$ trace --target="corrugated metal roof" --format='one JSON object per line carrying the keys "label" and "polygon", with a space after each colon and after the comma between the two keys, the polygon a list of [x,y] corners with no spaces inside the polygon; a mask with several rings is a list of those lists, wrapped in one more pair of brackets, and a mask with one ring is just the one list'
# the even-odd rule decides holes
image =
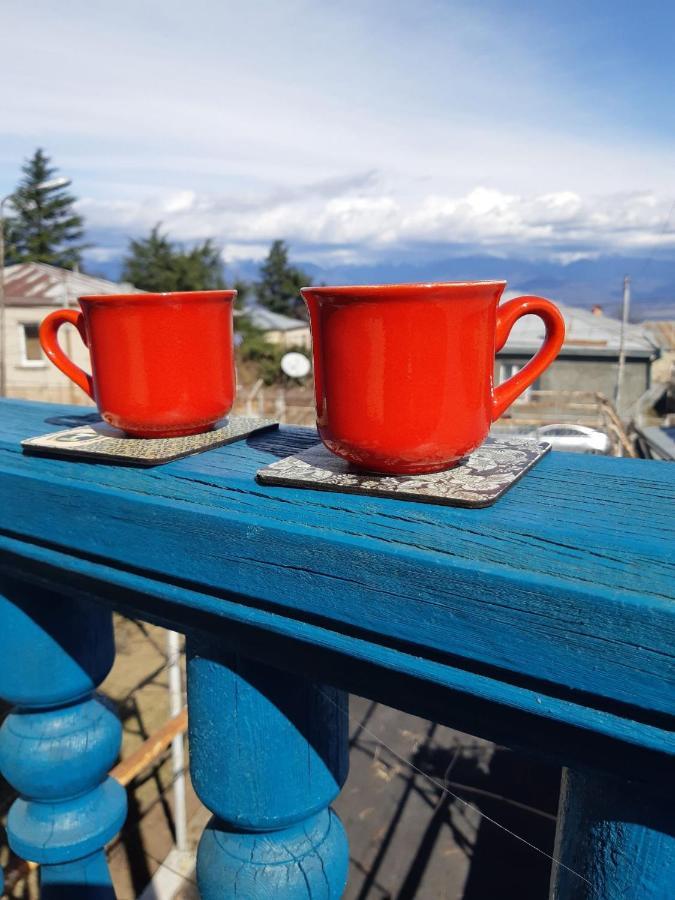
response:
{"label": "corrugated metal roof", "polygon": [[244,310],[245,314],[250,318],[251,322],[255,327],[265,331],[287,331],[300,329],[309,327],[307,322],[303,320],[292,318],[282,314],[276,313],[264,307],[257,305],[252,305]]}
{"label": "corrugated metal roof", "polygon": [[[563,354],[566,350],[580,352],[585,350],[590,354],[597,350],[603,356],[612,351],[618,353],[620,345],[621,321],[605,315],[595,315],[591,311],[555,302],[565,318],[566,336]],[[522,349],[530,353],[540,346],[544,337],[545,327],[540,317],[529,315],[517,321],[503,350],[512,353]],[[626,352],[634,352],[658,354],[657,343],[643,325],[627,324],[625,338]],[[506,298],[516,295],[507,293]]]}
{"label": "corrugated metal roof", "polygon": [[[596,352],[600,355],[609,355],[619,352],[621,321],[605,315],[595,315],[591,311],[556,303],[565,318],[566,328],[566,338],[564,350],[576,355]],[[504,350],[508,352],[524,351],[531,354],[540,346],[544,336],[544,324],[537,316],[527,316],[516,323]],[[246,311],[255,326],[264,330],[286,331],[306,327],[307,322],[273,312],[259,305],[251,305]],[[662,346],[643,325],[627,324],[625,342],[626,351],[645,353],[656,355],[658,346]]]}
{"label": "corrugated metal roof", "polygon": [[80,296],[94,294],[141,293],[132,285],[124,282],[118,283],[42,263],[30,262],[12,265],[5,268],[5,300],[7,306],[60,306],[73,305]]}

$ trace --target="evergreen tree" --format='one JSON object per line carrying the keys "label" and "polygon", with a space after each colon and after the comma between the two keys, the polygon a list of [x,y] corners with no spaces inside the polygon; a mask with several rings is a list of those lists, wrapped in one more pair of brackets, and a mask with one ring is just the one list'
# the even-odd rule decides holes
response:
{"label": "evergreen tree", "polygon": [[74,209],[75,197],[68,192],[67,185],[40,188],[41,184],[55,180],[57,169],[50,164],[50,160],[39,147],[31,158],[22,167],[23,176],[12,198],[13,215],[6,222],[6,264],[32,261],[41,262],[72,269],[81,265],[83,251],[89,245],[82,243],[84,220]]}
{"label": "evergreen tree", "polygon": [[236,310],[243,311],[248,304],[251,292],[253,286],[248,282],[240,278],[237,278],[232,286],[237,291],[237,295],[234,306]]}
{"label": "evergreen tree", "polygon": [[215,290],[224,288],[223,267],[219,249],[208,239],[188,251],[171,241],[166,234],[160,233],[160,224],[156,224],[147,238],[130,241],[128,254],[124,261],[122,277],[141,289],[153,292],[187,291],[194,290]]}
{"label": "evergreen tree", "polygon": [[291,316],[304,315],[304,307],[299,291],[300,287],[311,285],[311,278],[301,270],[289,264],[288,259],[288,248],[283,240],[275,240],[272,244],[267,257],[261,268],[261,278],[257,285],[257,297],[260,304],[275,312]]}

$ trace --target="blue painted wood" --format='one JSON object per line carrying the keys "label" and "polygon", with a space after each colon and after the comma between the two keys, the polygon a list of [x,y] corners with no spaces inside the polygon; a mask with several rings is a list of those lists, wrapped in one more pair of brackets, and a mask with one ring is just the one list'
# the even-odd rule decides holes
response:
{"label": "blue painted wood", "polygon": [[347,699],[342,692],[246,659],[237,654],[224,654],[211,643],[193,639],[188,640],[187,667],[191,775],[194,787],[203,803],[215,814],[199,843],[197,871],[201,897],[207,900],[226,897],[267,898],[341,898],[346,882],[349,850],[342,825],[329,806],[343,785],[348,769],[348,732]]}
{"label": "blue painted wood", "polygon": [[554,864],[552,873],[551,900],[626,900],[632,898],[643,900],[671,900],[675,895],[675,821],[672,798],[646,789],[643,785],[567,770],[563,775],[555,855],[567,868]]}
{"label": "blue painted wood", "polygon": [[[603,701],[630,704],[647,714],[675,712],[675,646],[673,468],[658,463],[553,453],[492,508],[485,510],[439,508],[393,500],[260,487],[252,479],[257,468],[315,438],[306,431],[264,435],[149,471],[23,457],[16,451],[19,437],[44,430],[46,407],[12,404],[0,440],[0,531],[53,545],[153,577],[237,597],[306,620],[312,617],[381,642],[408,644],[412,651],[506,678],[550,683],[571,697],[583,692],[598,707]],[[60,509],[58,534],[54,529],[54,509]],[[20,503],[27,494],[34,503]]]}
{"label": "blue painted wood", "polygon": [[86,858],[60,865],[53,865],[42,870],[41,885],[41,897],[51,900],[111,900],[114,896],[110,883],[110,877],[105,852],[100,849]]}
{"label": "blue painted wood", "polygon": [[[196,678],[251,692],[251,720],[257,720],[273,687],[269,680],[256,683],[256,660],[300,678],[346,688],[497,740],[558,758],[592,774],[614,772],[671,790],[673,781],[664,779],[674,755],[675,469],[664,464],[553,454],[490,510],[460,510],[371,498],[262,487],[252,480],[257,468],[316,439],[314,432],[288,429],[148,471],[20,456],[17,439],[49,430],[43,419],[58,411],[38,404],[0,403],[0,570],[48,589],[63,588],[73,600],[101,602],[186,631],[194,643],[210,635],[209,666]],[[205,834],[200,852],[200,876],[206,896],[222,896],[222,886],[237,883],[243,890],[261,879],[275,896],[270,859],[284,862],[305,852],[295,823],[263,832],[232,826],[247,797],[245,787],[235,786],[237,798]],[[216,735],[203,752],[205,774],[221,741],[221,777],[232,769],[234,757],[227,748],[255,745],[253,729],[235,729],[235,742],[213,724],[213,693],[204,689],[204,711],[195,732]],[[561,839],[579,829],[596,860],[602,855],[601,845],[620,833],[632,854],[637,832],[615,826],[622,818],[616,803],[603,814],[611,830],[568,817]],[[344,858],[337,829],[324,811],[304,812],[303,829],[322,862]],[[657,805],[648,804],[639,823],[647,856],[666,865],[670,853]],[[244,686],[223,655],[229,651],[250,659],[253,685]],[[258,785],[269,799],[269,760],[258,751],[249,801]],[[577,806],[587,817],[600,800],[580,790]],[[216,808],[226,801],[203,775],[201,788]],[[578,897],[578,879],[571,886],[558,879],[560,900]],[[321,834],[333,834],[334,857],[323,846]],[[637,793],[628,791],[628,812],[638,810]],[[284,833],[287,856],[270,836]],[[269,801],[267,828],[280,811]],[[304,789],[281,793],[281,806]],[[233,860],[243,860],[240,875],[234,876]]]}
{"label": "blue painted wood", "polygon": [[41,864],[42,897],[46,900],[69,897],[110,898],[114,896],[102,848],[120,828],[126,812],[126,796],[122,787],[106,775],[118,755],[121,737],[120,721],[92,691],[108,672],[114,657],[111,611],[3,575],[0,579],[0,632],[4,638],[0,660],[0,696],[17,705],[0,727],[0,771],[20,794],[10,810],[6,827],[11,848],[20,856]]}
{"label": "blue painted wood", "polygon": [[347,879],[348,848],[345,832],[336,813],[329,809],[276,833],[238,833],[222,828],[214,819],[208,826],[199,845],[197,865],[198,879],[202,900],[220,900],[239,897],[249,900],[282,900],[334,900],[342,896]]}
{"label": "blue painted wood", "polygon": [[672,770],[675,753],[675,735],[666,722],[660,728],[634,719],[630,710],[608,711],[585,705],[550,694],[551,685],[538,685],[536,689],[486,676],[313,624],[285,617],[223,597],[204,594],[34,545],[0,536],[0,571],[20,573],[39,584],[67,584],[71,593],[81,592],[84,598],[94,597],[122,612],[187,633],[217,635],[220,646],[339,687],[486,738],[535,753],[565,765],[587,766],[645,780],[661,777]]}

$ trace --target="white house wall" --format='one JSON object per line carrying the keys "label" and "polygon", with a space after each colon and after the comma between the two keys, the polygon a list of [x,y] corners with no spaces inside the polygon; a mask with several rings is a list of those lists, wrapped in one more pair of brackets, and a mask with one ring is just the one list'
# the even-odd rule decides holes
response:
{"label": "white house wall", "polygon": [[[39,400],[47,402],[73,403],[87,405],[92,405],[92,401],[64,375],[44,357],[41,366],[34,363],[26,365],[23,360],[23,337],[21,328],[22,324],[39,324],[48,313],[53,311],[54,306],[36,307],[21,307],[9,306],[6,310],[6,346],[7,354],[6,371],[7,393],[10,397]],[[89,354],[75,328],[65,324],[58,333],[63,348],[76,364],[85,370],[90,371]]]}

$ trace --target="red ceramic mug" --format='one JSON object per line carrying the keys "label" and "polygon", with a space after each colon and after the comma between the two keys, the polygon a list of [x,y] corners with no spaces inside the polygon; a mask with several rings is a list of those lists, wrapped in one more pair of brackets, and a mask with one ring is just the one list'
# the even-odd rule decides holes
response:
{"label": "red ceramic mug", "polygon": [[[494,420],[554,361],[564,340],[564,319],[556,307],[546,299],[526,295],[498,305],[506,282],[303,287],[302,294],[309,311],[313,343],[317,425],[321,439],[329,450],[360,468],[382,473],[405,474],[428,473],[448,469],[483,443]],[[515,321],[530,312],[541,317],[547,329],[543,346],[524,368],[498,387],[493,386],[495,355],[504,345]]]}
{"label": "red ceramic mug", "polygon": [[[182,436],[207,431],[232,408],[235,391],[233,344],[233,302],[236,290],[102,295],[79,297],[81,311],[65,309],[51,312],[40,325],[40,343],[47,357],[76,384],[95,401],[104,420],[134,437],[153,438]],[[66,322],[76,326],[90,353],[92,374],[86,373],[68,358],[58,343],[58,329]]]}

